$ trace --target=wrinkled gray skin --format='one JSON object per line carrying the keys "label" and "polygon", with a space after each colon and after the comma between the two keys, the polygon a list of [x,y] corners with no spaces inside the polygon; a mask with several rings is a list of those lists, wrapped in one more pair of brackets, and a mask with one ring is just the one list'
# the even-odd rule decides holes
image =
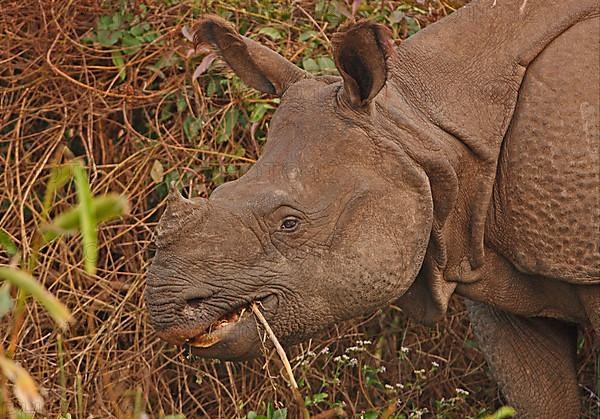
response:
{"label": "wrinkled gray skin", "polygon": [[[282,99],[272,120],[266,147],[258,162],[243,178],[220,186],[208,199],[172,197],[158,227],[157,252],[148,275],[146,300],[155,330],[165,339],[179,345],[204,331],[215,319],[253,301],[261,301],[265,317],[284,345],[301,341],[336,322],[368,313],[396,299],[413,317],[429,323],[443,317],[452,294],[466,296],[473,324],[492,370],[521,417],[579,417],[579,400],[575,369],[576,326],[600,329],[600,289],[599,68],[600,16],[598,1],[490,0],[474,2],[394,48],[387,28],[365,22],[346,27],[333,38],[334,58],[341,77],[311,77],[275,53],[240,35],[224,21],[210,16],[197,25],[196,41],[211,46],[248,85]],[[261,353],[260,335],[252,315],[219,331],[219,342],[208,348],[194,350],[199,356],[235,360],[253,358]]]}

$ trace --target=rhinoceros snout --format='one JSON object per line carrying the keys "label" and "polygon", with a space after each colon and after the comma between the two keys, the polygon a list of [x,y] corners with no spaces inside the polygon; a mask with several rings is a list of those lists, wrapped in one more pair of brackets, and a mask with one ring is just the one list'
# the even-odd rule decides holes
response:
{"label": "rhinoceros snout", "polygon": [[195,292],[192,290],[175,288],[171,287],[154,288],[150,287],[146,290],[145,298],[150,318],[150,322],[157,335],[162,339],[170,343],[180,345],[184,343],[188,339],[196,317],[201,317],[202,311],[200,307],[204,305],[205,299],[201,297],[186,298],[183,296]]}
{"label": "rhinoceros snout", "polygon": [[145,292],[145,301],[149,314],[151,324],[159,335],[163,332],[172,329],[185,322],[184,314],[189,311],[188,307],[192,305],[196,306],[203,300],[202,295],[197,292],[181,281],[174,280],[169,272],[155,262],[148,272],[147,277],[147,284]]}

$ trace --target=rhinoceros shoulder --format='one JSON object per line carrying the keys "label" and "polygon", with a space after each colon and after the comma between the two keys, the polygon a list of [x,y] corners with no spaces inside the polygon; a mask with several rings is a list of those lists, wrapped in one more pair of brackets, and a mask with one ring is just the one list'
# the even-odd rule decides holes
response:
{"label": "rhinoceros shoulder", "polygon": [[520,90],[518,102],[501,150],[493,196],[493,204],[489,213],[487,241],[495,247],[521,271],[579,284],[600,284],[600,133],[599,128],[600,106],[600,58],[600,18],[596,17],[579,23],[554,40],[529,66]]}

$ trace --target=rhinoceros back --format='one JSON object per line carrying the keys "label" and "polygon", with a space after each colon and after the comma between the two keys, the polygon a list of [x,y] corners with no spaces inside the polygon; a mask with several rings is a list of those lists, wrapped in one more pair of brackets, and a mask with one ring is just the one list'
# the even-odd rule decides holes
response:
{"label": "rhinoceros back", "polygon": [[595,17],[576,24],[550,43],[527,68],[514,115],[502,146],[493,195],[493,203],[489,212],[487,242],[509,259],[522,271],[578,284],[600,284],[600,105],[599,101],[600,71],[600,19]]}

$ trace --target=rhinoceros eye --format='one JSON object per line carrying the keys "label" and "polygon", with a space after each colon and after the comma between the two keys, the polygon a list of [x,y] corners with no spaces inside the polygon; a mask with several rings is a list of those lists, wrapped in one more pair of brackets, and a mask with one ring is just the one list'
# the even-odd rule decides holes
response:
{"label": "rhinoceros eye", "polygon": [[286,217],[282,222],[280,228],[280,230],[288,232],[292,232],[296,230],[300,224],[299,220],[295,217]]}

